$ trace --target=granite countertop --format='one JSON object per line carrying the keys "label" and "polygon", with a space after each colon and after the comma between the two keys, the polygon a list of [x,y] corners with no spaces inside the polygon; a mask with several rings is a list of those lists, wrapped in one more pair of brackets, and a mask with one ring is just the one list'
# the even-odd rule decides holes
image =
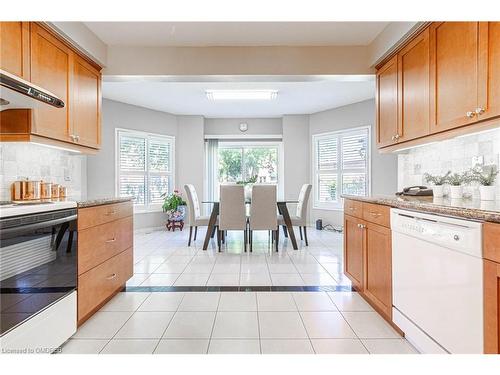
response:
{"label": "granite countertop", "polygon": [[130,201],[134,198],[130,197],[108,197],[110,198],[105,198],[91,199],[77,202],[77,207],[80,208],[84,208],[96,206],[112,204],[126,202]]}
{"label": "granite countertop", "polygon": [[456,199],[428,197],[421,197],[378,195],[363,197],[346,195],[342,195],[343,198],[365,202],[390,206],[398,208],[424,212],[473,220],[500,223],[500,201],[481,201],[477,199]]}

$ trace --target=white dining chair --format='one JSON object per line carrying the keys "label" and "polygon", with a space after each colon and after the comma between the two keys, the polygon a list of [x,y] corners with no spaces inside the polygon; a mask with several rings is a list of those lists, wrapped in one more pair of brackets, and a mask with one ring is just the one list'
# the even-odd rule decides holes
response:
{"label": "white dining chair", "polygon": [[260,230],[272,231],[272,238],[275,245],[276,251],[278,251],[279,235],[278,219],[276,214],[277,208],[276,185],[254,185],[252,189],[252,199],[250,208],[249,225],[249,234],[250,252],[253,252],[253,231]]}
{"label": "white dining chair", "polygon": [[186,184],[184,187],[186,193],[189,212],[189,220],[190,230],[189,235],[188,246],[192,245],[191,244],[193,228],[194,226],[194,241],[196,241],[197,236],[197,232],[198,226],[208,226],[210,216],[201,216],[200,202],[199,201],[195,187],[191,184]]}
{"label": "white dining chair", "polygon": [[221,185],[220,188],[219,224],[217,231],[217,239],[219,252],[221,248],[221,237],[225,235],[226,231],[235,230],[243,230],[244,234],[244,250],[246,253],[247,237],[247,220],[245,204],[244,186],[240,185]]}
{"label": "white dining chair", "polygon": [[[307,232],[307,211],[308,203],[312,186],[311,184],[304,184],[301,189],[299,195],[297,207],[295,215],[290,215],[291,221],[293,226],[298,226],[301,240],[305,240],[306,247],[308,245]],[[282,215],[278,215],[278,222],[280,226],[285,225]],[[302,233],[302,229],[304,233],[304,237]]]}

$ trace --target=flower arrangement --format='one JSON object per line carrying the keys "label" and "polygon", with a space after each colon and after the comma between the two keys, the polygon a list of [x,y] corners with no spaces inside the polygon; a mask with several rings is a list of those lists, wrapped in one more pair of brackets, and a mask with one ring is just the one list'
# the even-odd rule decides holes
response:
{"label": "flower arrangement", "polygon": [[459,186],[463,185],[466,181],[466,174],[464,173],[453,173],[448,176],[446,181],[452,186]]}
{"label": "flower arrangement", "polygon": [[447,183],[449,177],[451,173],[451,171],[447,171],[447,173],[443,175],[432,175],[428,173],[424,173],[424,178],[426,182],[431,183],[436,186],[441,186]]}
{"label": "flower arrangement", "polygon": [[473,168],[469,171],[472,181],[478,182],[482,186],[493,186],[495,182],[496,178],[500,171],[498,171],[496,165],[485,166],[481,166],[477,165],[477,166]]}
{"label": "flower arrangement", "polygon": [[[176,188],[172,193],[168,194],[169,193],[164,193],[160,196],[164,198],[164,202],[162,206],[163,211],[167,213],[170,220],[182,220],[185,215],[185,209],[186,203],[183,198],[181,193]],[[179,207],[183,207],[182,209]]]}
{"label": "flower arrangement", "polygon": [[470,179],[480,184],[479,188],[481,200],[488,201],[495,201],[495,192],[496,188],[494,184],[497,176],[499,172],[496,165],[482,166],[477,165],[469,171]]}

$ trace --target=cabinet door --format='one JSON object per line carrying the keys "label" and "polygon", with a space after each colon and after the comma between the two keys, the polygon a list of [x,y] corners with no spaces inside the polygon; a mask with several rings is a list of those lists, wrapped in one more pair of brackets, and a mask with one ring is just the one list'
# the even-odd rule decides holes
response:
{"label": "cabinet door", "polygon": [[98,70],[76,54],[74,58],[72,83],[71,90],[72,94],[71,111],[72,131],[73,139],[79,144],[95,148],[98,148],[100,144],[100,128],[101,106],[101,76]]}
{"label": "cabinet door", "polygon": [[55,108],[47,105],[38,107],[34,112],[34,133],[59,140],[69,141],[69,120],[68,116],[69,96],[69,79],[72,54],[70,50],[61,42],[46,30],[32,22],[31,27],[31,81],[35,84],[44,88],[50,91],[64,101],[66,107],[60,108]]}
{"label": "cabinet door", "polygon": [[500,288],[500,264],[488,260],[484,260],[484,273],[483,277],[484,287],[484,352],[487,354],[500,354]]}
{"label": "cabinet door", "polygon": [[29,22],[0,22],[0,69],[4,70],[26,80],[30,80],[30,58],[29,54],[30,42],[30,26]]}
{"label": "cabinet door", "polygon": [[379,147],[391,145],[397,142],[396,136],[398,133],[398,79],[397,56],[395,56],[377,71],[377,75],[376,84],[377,82],[376,98],[377,142]]}
{"label": "cabinet door", "polygon": [[366,247],[364,263],[365,267],[364,292],[365,296],[389,318],[392,316],[392,250],[391,229],[370,223],[366,223]]}
{"label": "cabinet door", "polygon": [[430,25],[431,89],[431,132],[438,132],[472,123],[478,120],[475,112],[477,105],[478,79],[478,22],[441,22]]}
{"label": "cabinet door", "polygon": [[348,215],[344,215],[344,271],[351,281],[353,285],[358,291],[362,291],[363,287],[363,263],[364,241],[364,229],[358,226],[364,222],[356,218]]}
{"label": "cabinet door", "polygon": [[479,50],[479,85],[477,109],[478,120],[481,120],[493,117],[500,116],[500,22],[480,22],[479,27],[479,41],[480,45]]}
{"label": "cabinet door", "polygon": [[430,131],[429,104],[429,66],[430,62],[429,55],[429,29],[426,29],[404,48],[398,54],[398,108],[399,112],[398,117],[399,125],[398,127],[399,141],[404,141],[413,139],[428,135]]}

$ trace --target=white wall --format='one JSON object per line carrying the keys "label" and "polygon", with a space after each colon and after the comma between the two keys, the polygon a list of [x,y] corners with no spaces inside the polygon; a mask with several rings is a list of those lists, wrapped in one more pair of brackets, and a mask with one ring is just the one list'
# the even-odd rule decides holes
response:
{"label": "white wall", "polygon": [[[101,151],[96,155],[88,156],[87,167],[87,194],[90,199],[106,197],[112,197],[116,195],[115,188],[116,175],[115,172],[115,128],[121,128],[137,130],[165,135],[177,136],[177,116],[166,113],[104,99],[102,107],[102,130],[101,134],[102,138]],[[152,226],[159,226],[162,222],[163,213],[154,212],[156,213],[143,213],[135,215],[135,228],[141,228]]]}
{"label": "white wall", "polygon": [[[380,194],[395,194],[397,187],[397,156],[393,154],[383,154],[379,153],[376,146],[375,127],[375,100],[365,101],[317,113],[310,115],[309,124],[309,143],[311,144],[312,135],[327,132],[362,126],[370,126],[372,130],[371,133],[372,142],[371,153],[371,192],[373,195]],[[311,209],[311,223],[319,218],[323,218],[323,224],[342,225],[343,210],[329,210]]]}
{"label": "white wall", "polygon": [[[206,118],[204,128],[205,135],[237,135],[242,138],[251,135],[259,134],[260,135],[282,135],[282,118]],[[239,124],[243,122],[248,123],[248,130],[244,133],[239,130]]]}
{"label": "white wall", "polygon": [[[310,183],[310,152],[308,138],[309,140],[309,115],[285,115],[283,118],[283,138],[284,160],[284,189],[285,199],[292,200],[296,200],[303,184]],[[296,205],[290,205],[289,210],[292,215],[295,211]]]}
{"label": "white wall", "polygon": [[178,135],[176,145],[176,169],[177,173],[176,188],[182,192],[184,198],[186,199],[186,194],[184,188],[184,184],[194,184],[200,199],[203,197],[204,167],[205,162],[204,149],[204,118],[201,116],[177,116],[178,128]]}
{"label": "white wall", "polygon": [[201,47],[152,47],[130,46],[108,46],[107,53],[107,64],[104,74],[109,75],[307,75],[330,74],[368,74],[373,73],[373,69],[369,66],[368,46],[247,46],[223,47],[219,46]]}

